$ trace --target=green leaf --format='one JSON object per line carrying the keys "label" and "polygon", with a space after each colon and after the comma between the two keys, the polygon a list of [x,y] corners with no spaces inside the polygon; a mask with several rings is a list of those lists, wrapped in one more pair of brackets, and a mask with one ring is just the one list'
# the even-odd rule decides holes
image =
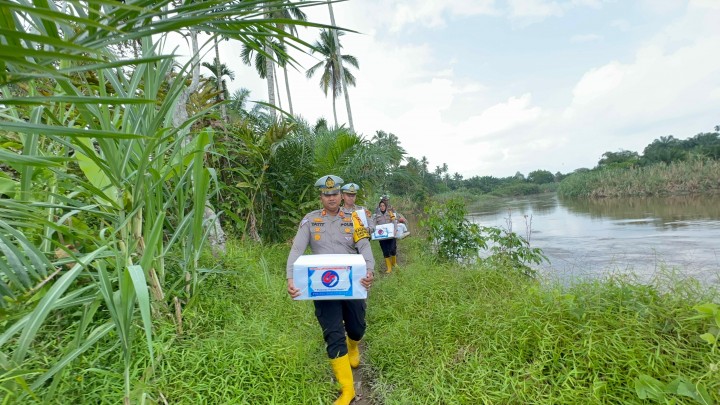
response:
{"label": "green leaf", "polygon": [[714,345],[717,341],[717,340],[716,336],[710,333],[705,333],[701,335],[700,334],[700,338],[712,345]]}
{"label": "green leaf", "polygon": [[78,263],[55,282],[47,293],[33,311],[18,341],[13,357],[13,361],[17,364],[21,364],[24,359],[27,352],[38,331],[52,309],[54,309],[58,300],[74,281],[86,265],[92,262],[102,253],[108,248],[102,247],[78,259]]}
{"label": "green leaf", "polygon": [[138,301],[138,305],[140,309],[141,315],[143,321],[147,344],[150,356],[151,364],[154,364],[154,356],[152,342],[152,320],[150,310],[150,301],[148,287],[143,270],[139,265],[130,265],[127,269],[132,280],[134,288]]}
{"label": "green leaf", "polygon": [[637,394],[640,399],[650,399],[660,401],[664,400],[665,396],[665,384],[654,378],[644,374],[635,379],[635,389]]}
{"label": "green leaf", "polygon": [[83,128],[63,127],[54,125],[36,124],[26,122],[20,123],[0,121],[0,129],[22,133],[33,134],[41,134],[51,136],[89,137],[99,138],[120,139],[135,139],[144,137],[144,135],[138,134],[125,133],[114,131],[108,131]]}

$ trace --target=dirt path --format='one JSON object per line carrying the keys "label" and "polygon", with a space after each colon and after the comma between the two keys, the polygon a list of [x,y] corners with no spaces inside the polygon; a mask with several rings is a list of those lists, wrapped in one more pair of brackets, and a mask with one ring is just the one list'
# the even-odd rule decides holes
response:
{"label": "dirt path", "polygon": [[351,405],[375,405],[371,400],[371,390],[369,384],[365,380],[363,376],[365,367],[363,356],[363,353],[365,349],[364,342],[361,341],[360,346],[361,359],[360,366],[353,370],[353,377],[355,388],[356,396]]}

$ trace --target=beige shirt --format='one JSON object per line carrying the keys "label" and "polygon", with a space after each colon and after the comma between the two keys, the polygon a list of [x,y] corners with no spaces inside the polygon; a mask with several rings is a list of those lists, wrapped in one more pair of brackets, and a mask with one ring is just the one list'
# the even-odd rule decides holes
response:
{"label": "beige shirt", "polygon": [[340,210],[336,216],[329,215],[323,210],[316,210],[306,215],[301,222],[288,257],[286,268],[286,278],[293,278],[293,265],[299,256],[303,255],[309,244],[312,254],[361,254],[365,260],[368,273],[374,271],[374,262],[369,239],[361,239],[356,244],[353,240],[353,226],[351,216]]}

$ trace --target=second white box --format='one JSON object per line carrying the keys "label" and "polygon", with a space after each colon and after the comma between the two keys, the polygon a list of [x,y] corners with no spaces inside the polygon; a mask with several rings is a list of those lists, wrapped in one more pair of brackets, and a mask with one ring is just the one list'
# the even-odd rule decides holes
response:
{"label": "second white box", "polygon": [[395,225],[391,223],[389,224],[376,225],[373,233],[371,237],[372,240],[376,240],[389,239],[395,238]]}

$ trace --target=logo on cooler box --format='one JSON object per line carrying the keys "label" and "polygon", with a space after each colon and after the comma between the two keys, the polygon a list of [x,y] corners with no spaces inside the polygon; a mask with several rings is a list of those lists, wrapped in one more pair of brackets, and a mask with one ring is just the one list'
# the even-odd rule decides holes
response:
{"label": "logo on cooler box", "polygon": [[339,282],[339,277],[338,273],[332,270],[331,270],[324,272],[321,279],[324,286],[331,288],[336,286]]}

